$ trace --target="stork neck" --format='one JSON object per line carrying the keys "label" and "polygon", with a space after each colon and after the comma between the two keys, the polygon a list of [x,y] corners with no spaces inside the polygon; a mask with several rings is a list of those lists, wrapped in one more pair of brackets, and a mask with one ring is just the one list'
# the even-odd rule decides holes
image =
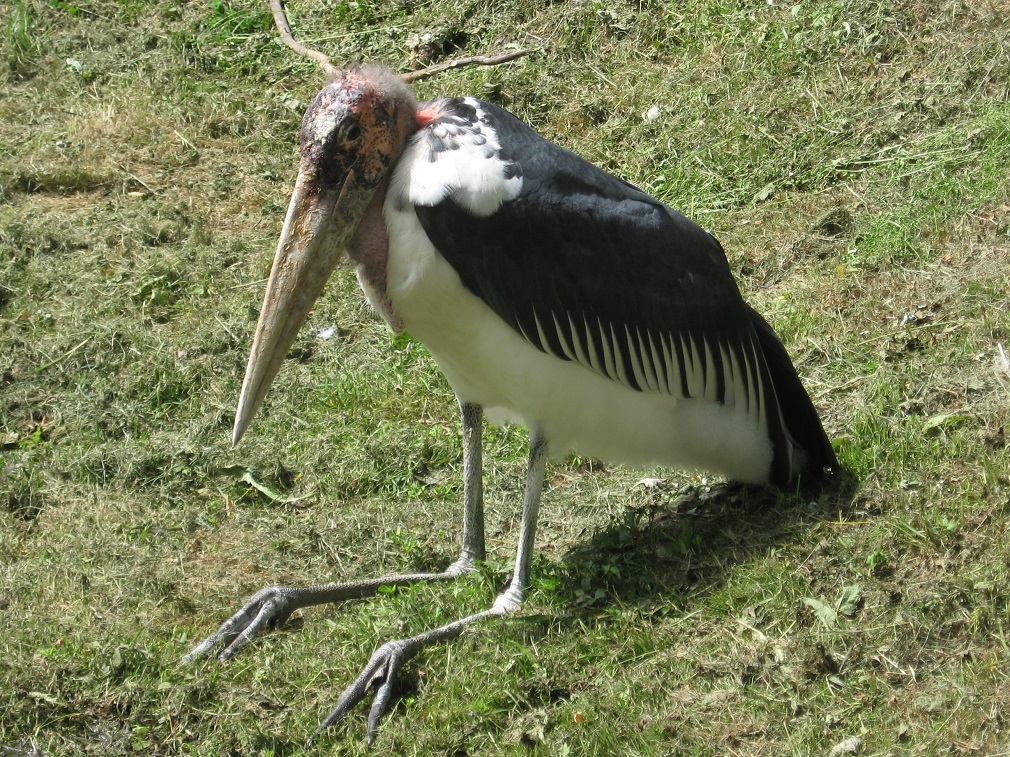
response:
{"label": "stork neck", "polygon": [[389,253],[389,241],[382,209],[390,181],[388,176],[380,182],[364,212],[348,247],[348,255],[355,262],[359,282],[370,303],[379,313],[393,330],[398,332],[403,330],[403,323],[395,312],[387,291],[387,269]]}

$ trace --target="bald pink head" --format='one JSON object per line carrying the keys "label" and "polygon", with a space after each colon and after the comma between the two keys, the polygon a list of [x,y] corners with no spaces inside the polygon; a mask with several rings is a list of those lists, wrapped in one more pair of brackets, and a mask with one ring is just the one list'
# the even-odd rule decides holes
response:
{"label": "bald pink head", "polygon": [[397,76],[384,68],[365,66],[342,72],[319,92],[303,117],[301,132],[301,153],[304,161],[318,170],[323,182],[343,177],[353,165],[356,183],[374,187],[399,155],[407,138],[416,128],[417,107],[410,88]]}

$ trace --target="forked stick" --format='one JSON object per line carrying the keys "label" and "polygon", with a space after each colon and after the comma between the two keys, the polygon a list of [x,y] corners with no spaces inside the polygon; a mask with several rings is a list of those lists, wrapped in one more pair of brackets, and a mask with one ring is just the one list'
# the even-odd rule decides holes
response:
{"label": "forked stick", "polygon": [[[284,7],[284,0],[268,0],[276,26],[283,42],[290,48],[303,57],[307,57],[317,62],[327,76],[334,76],[339,72],[339,68],[333,65],[329,57],[322,52],[305,47],[294,38]],[[495,56],[474,56],[446,61],[418,70],[401,74],[401,78],[406,82],[413,82],[448,70],[471,65],[481,65],[492,66],[508,62],[532,53],[534,49],[524,49]]]}
{"label": "forked stick", "polygon": [[275,23],[283,42],[290,48],[300,55],[316,61],[327,76],[335,76],[340,70],[331,63],[328,56],[316,50],[308,48],[295,40],[284,8],[283,0],[269,0],[269,5],[271,9]]}

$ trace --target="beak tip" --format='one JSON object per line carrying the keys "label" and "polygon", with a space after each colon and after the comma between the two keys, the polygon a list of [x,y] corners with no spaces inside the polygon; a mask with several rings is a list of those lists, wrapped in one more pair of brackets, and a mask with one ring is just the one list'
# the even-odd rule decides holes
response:
{"label": "beak tip", "polygon": [[236,447],[243,436],[251,422],[251,416],[246,407],[243,396],[240,401],[236,414],[232,435],[232,445]]}
{"label": "beak tip", "polygon": [[233,430],[232,439],[232,445],[236,447],[244,434],[248,425],[248,422],[240,422],[245,420],[237,417]]}

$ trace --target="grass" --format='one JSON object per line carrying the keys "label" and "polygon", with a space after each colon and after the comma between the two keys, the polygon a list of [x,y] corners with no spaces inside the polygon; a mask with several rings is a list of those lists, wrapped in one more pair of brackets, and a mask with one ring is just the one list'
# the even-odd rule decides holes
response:
{"label": "grass", "polygon": [[[529,603],[521,614],[419,655],[407,669],[375,750],[395,754],[821,754],[855,736],[860,754],[1007,754],[1010,468],[1005,430],[1010,420],[1010,379],[998,361],[1010,337],[1007,255],[1010,244],[1010,27],[998,3],[837,0],[822,2],[416,3],[302,1],[289,9],[299,37],[344,59],[373,59],[402,69],[446,57],[536,46],[538,54],[498,69],[463,69],[418,84],[419,96],[471,93],[505,105],[545,134],[699,219],[721,238],[748,299],[776,325],[819,408],[849,475],[819,495],[744,492],[685,472],[628,470],[574,457],[550,465]],[[511,566],[525,460],[523,431],[489,428],[484,446],[490,556],[482,572],[450,586],[416,587],[299,616],[228,663],[178,667],[177,660],[259,587],[445,566],[459,549],[460,447],[454,398],[421,345],[390,333],[363,303],[350,267],[338,269],[251,430],[237,449],[228,442],[240,380],[293,173],[299,116],[321,82],[315,68],[278,44],[266,8],[248,0],[164,4],[139,0],[16,0],[0,9],[0,664],[0,746],[4,754],[302,754],[301,745],[378,644],[488,606]],[[323,737],[309,752],[363,753],[363,712]]]}

